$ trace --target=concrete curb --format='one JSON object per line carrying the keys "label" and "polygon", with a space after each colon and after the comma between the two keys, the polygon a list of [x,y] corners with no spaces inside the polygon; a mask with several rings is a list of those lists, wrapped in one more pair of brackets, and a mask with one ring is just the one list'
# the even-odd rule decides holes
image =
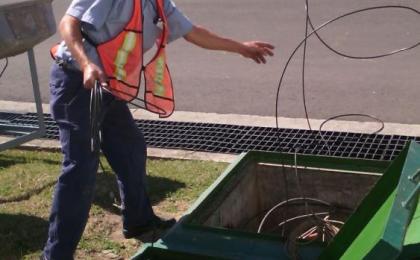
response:
{"label": "concrete curb", "polygon": [[[168,159],[191,160],[213,161],[216,162],[225,162],[229,163],[233,161],[236,157],[236,155],[213,153],[199,152],[182,150],[170,149],[151,148],[149,147],[147,151],[149,158],[160,159]],[[54,152],[59,152],[61,149],[60,142],[55,140],[37,139],[19,146],[19,149],[30,150],[38,150]],[[11,137],[0,136],[0,143],[3,143],[11,139]]]}

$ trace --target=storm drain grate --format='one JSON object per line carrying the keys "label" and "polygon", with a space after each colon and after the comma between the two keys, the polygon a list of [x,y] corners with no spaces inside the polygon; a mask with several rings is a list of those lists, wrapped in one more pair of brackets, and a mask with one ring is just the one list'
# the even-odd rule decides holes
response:
{"label": "storm drain grate", "polygon": [[20,114],[12,113],[2,113],[4,112],[0,113],[0,123],[6,124],[21,116]]}
{"label": "storm drain grate", "polygon": [[[307,154],[314,155],[330,155],[339,157],[382,160],[386,161],[393,160],[400,152],[408,141],[412,140],[420,142],[420,137],[393,135],[368,134],[327,131],[323,132],[324,140],[319,136],[319,131],[296,129],[279,129],[268,127],[259,127],[204,123],[178,122],[151,120],[136,120],[137,125],[143,132],[149,147],[161,148],[237,154],[252,150]],[[37,115],[31,113],[23,114],[0,113],[0,122],[6,122],[10,125],[17,126],[37,126]],[[49,114],[45,114],[46,130],[47,128],[46,138],[53,139],[58,139],[58,128]]]}

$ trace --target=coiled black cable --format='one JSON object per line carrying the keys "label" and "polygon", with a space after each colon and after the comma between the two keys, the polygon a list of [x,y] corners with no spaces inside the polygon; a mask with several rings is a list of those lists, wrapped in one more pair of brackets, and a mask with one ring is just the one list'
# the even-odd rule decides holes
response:
{"label": "coiled black cable", "polygon": [[102,88],[97,80],[91,90],[90,107],[90,130],[91,142],[90,144],[92,153],[99,153],[101,141],[101,127],[103,115],[104,114],[103,109],[102,100],[103,102],[103,95]]}

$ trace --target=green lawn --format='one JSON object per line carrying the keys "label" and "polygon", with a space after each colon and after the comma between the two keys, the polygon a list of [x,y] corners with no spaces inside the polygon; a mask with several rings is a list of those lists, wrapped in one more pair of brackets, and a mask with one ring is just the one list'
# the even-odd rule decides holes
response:
{"label": "green lawn", "polygon": [[[0,259],[38,259],[47,235],[48,222],[53,186],[60,170],[61,154],[52,152],[11,150],[0,153]],[[156,212],[161,215],[169,217],[179,217],[189,206],[223,171],[227,164],[221,163],[199,161],[150,159],[148,163],[148,185],[150,196]],[[140,245],[138,241],[133,239],[127,240],[122,237],[121,230],[121,224],[118,207],[119,197],[114,175],[108,165],[104,164],[107,171],[98,173],[95,197],[89,220],[76,254],[76,259],[126,259],[135,253]]]}

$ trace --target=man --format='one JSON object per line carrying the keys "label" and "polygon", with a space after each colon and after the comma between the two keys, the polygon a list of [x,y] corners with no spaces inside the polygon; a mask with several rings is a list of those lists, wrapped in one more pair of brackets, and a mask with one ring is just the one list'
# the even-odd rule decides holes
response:
{"label": "man", "polygon": [[[55,53],[56,63],[52,66],[50,84],[51,100],[50,104],[53,117],[59,125],[63,156],[62,171],[55,189],[50,218],[49,235],[42,257],[46,259],[72,259],[86,224],[92,200],[96,173],[98,166],[98,154],[91,152],[89,111],[90,91],[97,80],[105,87],[109,81],[95,45],[113,39],[125,29],[133,14],[134,1],[141,1],[143,20],[142,38],[144,51],[150,49],[159,37],[161,31],[156,0],[73,0],[59,26],[59,30],[64,40]],[[172,226],[176,221],[161,219],[154,214],[144,186],[146,158],[146,145],[142,134],[135,124],[125,101],[105,93],[104,102],[108,107],[102,123],[102,150],[111,166],[116,173],[122,202],[123,233],[126,238],[136,237],[154,228],[166,228]],[[237,53],[258,63],[266,63],[266,56],[272,56],[273,45],[257,41],[240,43],[231,39],[221,37],[201,27],[193,25],[176,7],[172,1],[164,0],[164,12],[169,28],[168,43],[182,37],[188,41],[205,49],[226,51]]]}

